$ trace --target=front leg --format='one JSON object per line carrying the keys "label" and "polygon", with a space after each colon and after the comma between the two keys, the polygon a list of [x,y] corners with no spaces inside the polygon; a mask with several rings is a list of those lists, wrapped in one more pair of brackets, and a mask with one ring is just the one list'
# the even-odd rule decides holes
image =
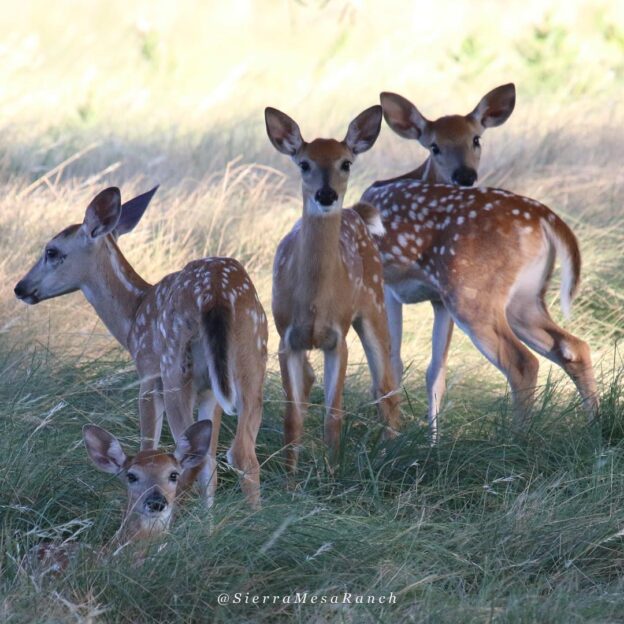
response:
{"label": "front leg", "polygon": [[325,441],[329,449],[330,457],[330,464],[334,465],[337,459],[339,451],[343,417],[343,391],[348,355],[347,345],[345,339],[341,337],[337,346],[332,350],[324,351],[324,383],[326,412],[324,425]]}
{"label": "front leg", "polygon": [[164,405],[162,394],[162,383],[159,377],[153,378],[154,377],[145,379],[140,382],[139,403],[140,430],[141,436],[141,450],[147,450],[156,449],[159,444],[162,428]]}
{"label": "front leg", "polygon": [[389,286],[384,285],[384,297],[390,340],[390,356],[392,369],[396,383],[400,385],[403,374],[403,364],[401,358],[402,326],[403,326],[402,307],[403,304],[398,300]]}

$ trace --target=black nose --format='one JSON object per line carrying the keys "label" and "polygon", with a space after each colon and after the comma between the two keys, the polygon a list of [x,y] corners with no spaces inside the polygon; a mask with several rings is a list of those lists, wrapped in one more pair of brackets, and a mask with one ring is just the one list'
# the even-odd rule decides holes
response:
{"label": "black nose", "polygon": [[453,172],[452,178],[453,182],[459,185],[464,186],[469,186],[473,185],[477,178],[477,174],[475,170],[471,168],[465,166],[461,166]]}
{"label": "black nose", "polygon": [[17,298],[21,298],[27,295],[28,291],[24,282],[24,280],[18,282],[14,289],[14,293]]}
{"label": "black nose", "polygon": [[144,506],[151,512],[157,513],[162,512],[166,508],[168,504],[166,498],[162,494],[158,492],[153,492],[149,497],[145,499]]}
{"label": "black nose", "polygon": [[320,189],[316,192],[315,196],[315,200],[320,204],[324,206],[329,206],[333,204],[339,198],[335,190],[329,187]]}

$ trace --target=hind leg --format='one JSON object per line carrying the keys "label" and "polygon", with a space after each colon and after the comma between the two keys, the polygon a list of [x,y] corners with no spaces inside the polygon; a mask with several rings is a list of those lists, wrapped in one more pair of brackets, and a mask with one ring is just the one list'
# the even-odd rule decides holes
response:
{"label": "hind leg", "polygon": [[222,408],[219,405],[213,392],[208,390],[201,394],[199,399],[198,414],[198,420],[210,420],[212,423],[212,434],[209,452],[204,465],[199,475],[199,482],[206,496],[206,503],[209,508],[213,506],[215,493],[217,486],[217,465],[216,456],[222,412]]}
{"label": "hind leg", "polygon": [[475,345],[506,377],[510,386],[512,395],[515,419],[517,424],[525,425],[532,405],[536,386],[539,364],[537,359],[520,341],[515,335],[508,322],[503,310],[486,310],[477,308],[459,316],[451,309],[455,321],[470,337]]}
{"label": "hind leg", "polygon": [[286,401],[284,420],[284,439],[286,450],[286,464],[289,471],[294,472],[296,468],[303,430],[303,423],[309,399],[309,395],[314,381],[314,374],[311,366],[304,351],[294,351],[285,346],[285,342],[281,339],[279,350],[279,359],[282,383]]}
{"label": "hind leg", "polygon": [[528,345],[542,355],[560,366],[574,382],[582,398],[585,409],[592,420],[597,414],[599,406],[598,391],[593,369],[589,346],[583,341],[560,327],[552,320],[542,298],[518,298],[511,301],[507,310],[509,321],[516,335]]}

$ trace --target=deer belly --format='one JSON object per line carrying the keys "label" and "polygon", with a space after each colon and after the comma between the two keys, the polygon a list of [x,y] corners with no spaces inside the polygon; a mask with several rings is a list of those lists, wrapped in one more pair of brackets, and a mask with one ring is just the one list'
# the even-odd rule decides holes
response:
{"label": "deer belly", "polygon": [[415,278],[405,278],[405,279],[386,285],[394,295],[398,301],[404,304],[408,304],[439,299],[439,295],[435,290],[425,283]]}

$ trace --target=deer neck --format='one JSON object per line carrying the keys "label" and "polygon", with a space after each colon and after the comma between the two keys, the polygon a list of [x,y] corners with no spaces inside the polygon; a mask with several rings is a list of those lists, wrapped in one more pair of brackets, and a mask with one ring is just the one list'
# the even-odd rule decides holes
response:
{"label": "deer neck", "polygon": [[430,155],[421,165],[410,174],[410,177],[423,181],[423,182],[434,183],[438,181],[435,165]]}
{"label": "deer neck", "polygon": [[88,301],[94,308],[99,317],[119,343],[127,349],[128,345],[128,336],[134,320],[136,312],[141,302],[151,286],[137,274],[125,258],[112,238],[107,237],[100,249],[95,265],[97,269],[91,272],[81,288]]}
{"label": "deer neck", "polygon": [[335,280],[341,265],[340,247],[341,217],[341,210],[325,215],[312,215],[304,211],[296,252],[296,301],[309,301],[318,297],[325,289],[325,285],[335,289]]}

